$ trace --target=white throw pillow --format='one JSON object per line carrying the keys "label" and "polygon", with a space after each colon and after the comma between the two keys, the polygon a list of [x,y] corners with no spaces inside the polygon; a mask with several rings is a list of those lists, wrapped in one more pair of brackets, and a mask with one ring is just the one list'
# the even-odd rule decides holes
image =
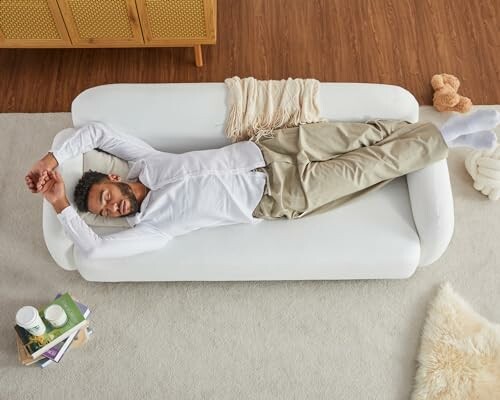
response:
{"label": "white throw pillow", "polygon": [[[127,176],[129,171],[129,167],[127,162],[117,157],[101,151],[92,150],[83,155],[83,168],[84,172],[91,170],[101,172],[107,174],[115,174],[120,176],[124,181]],[[104,227],[123,227],[130,228],[130,226],[125,218],[108,218],[87,212],[77,212],[88,225]]]}

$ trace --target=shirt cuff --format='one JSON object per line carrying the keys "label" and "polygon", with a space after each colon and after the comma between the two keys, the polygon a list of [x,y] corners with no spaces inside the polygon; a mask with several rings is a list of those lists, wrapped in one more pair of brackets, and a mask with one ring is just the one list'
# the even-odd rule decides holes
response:
{"label": "shirt cuff", "polygon": [[49,149],[49,153],[52,153],[53,157],[55,158],[58,163],[58,165],[59,167],[64,160],[62,154],[59,153],[59,151],[51,149],[50,151]]}
{"label": "shirt cuff", "polygon": [[57,213],[57,217],[62,224],[66,221],[68,221],[76,216],[78,216],[78,214],[74,208],[74,207],[70,205],[65,208],[58,214]]}

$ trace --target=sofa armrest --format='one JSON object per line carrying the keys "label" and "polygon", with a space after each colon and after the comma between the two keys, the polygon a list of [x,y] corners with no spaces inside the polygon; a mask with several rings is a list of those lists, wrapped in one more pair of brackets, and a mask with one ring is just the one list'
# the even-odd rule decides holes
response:
{"label": "sofa armrest", "polygon": [[420,170],[414,172],[407,175],[407,181],[412,211],[414,220],[421,244],[421,252],[419,266],[426,266],[432,264],[444,253],[450,242],[453,234],[454,226],[454,207],[448,168],[446,160],[442,160]]}
{"label": "sofa armrest", "polygon": [[[64,269],[69,270],[76,270],[74,255],[74,244],[66,235],[62,226],[51,204],[44,199],[43,202],[43,230],[45,242],[49,252],[58,265]],[[57,168],[64,180],[68,199],[72,202],[72,195],[75,186],[83,171],[83,156],[80,155],[65,162]],[[57,144],[64,140],[73,134],[75,130],[72,127],[61,131],[54,137],[53,144]]]}
{"label": "sofa armrest", "polygon": [[65,270],[76,270],[76,267],[73,253],[74,245],[72,241],[66,236],[62,226],[60,223],[52,206],[49,202],[44,199],[43,202],[43,232],[46,245],[49,252],[56,263]]}

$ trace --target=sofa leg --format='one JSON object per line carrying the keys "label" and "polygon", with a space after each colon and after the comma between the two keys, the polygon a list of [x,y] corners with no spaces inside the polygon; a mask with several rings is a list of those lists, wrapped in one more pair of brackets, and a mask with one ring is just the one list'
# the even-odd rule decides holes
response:
{"label": "sofa leg", "polygon": [[203,57],[201,45],[196,45],[192,48],[194,49],[195,61],[197,67],[199,67],[203,66]]}

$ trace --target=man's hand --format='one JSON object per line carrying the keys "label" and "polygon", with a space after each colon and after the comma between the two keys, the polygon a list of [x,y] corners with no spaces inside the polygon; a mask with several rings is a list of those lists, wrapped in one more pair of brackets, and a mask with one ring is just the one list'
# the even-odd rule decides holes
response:
{"label": "man's hand", "polygon": [[58,166],[58,162],[52,153],[48,153],[48,154],[34,164],[25,177],[25,181],[28,188],[32,193],[36,193],[40,192],[42,188],[49,178],[47,174],[43,175],[44,171],[52,171]]}
{"label": "man's hand", "polygon": [[42,174],[43,179],[45,182],[41,187],[40,191],[43,195],[45,199],[51,203],[57,213],[60,213],[62,210],[70,205],[65,193],[65,188],[63,180],[60,174],[56,171],[43,171]]}

